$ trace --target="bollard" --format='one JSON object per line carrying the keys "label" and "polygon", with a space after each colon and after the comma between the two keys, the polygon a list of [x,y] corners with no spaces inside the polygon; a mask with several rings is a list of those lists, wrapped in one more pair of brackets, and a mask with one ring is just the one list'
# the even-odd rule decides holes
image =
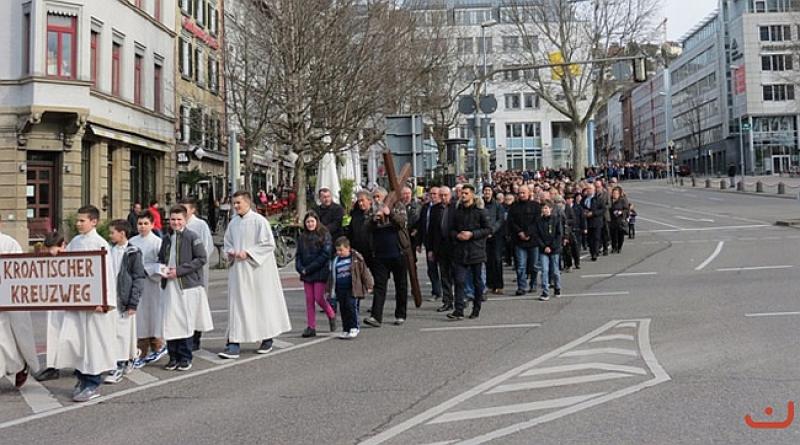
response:
{"label": "bollard", "polygon": [[759,193],[763,193],[764,191],[764,187],[762,182],[761,181],[757,181],[756,186],[756,192]]}
{"label": "bollard", "polygon": [[692,187],[696,187],[696,178],[693,176],[691,177]]}
{"label": "bollard", "polygon": [[720,183],[720,189],[725,190],[727,189],[727,185],[725,180],[721,180]]}
{"label": "bollard", "polygon": [[738,182],[737,183],[737,191],[741,192],[745,191],[745,186],[744,181],[740,181]]}
{"label": "bollard", "polygon": [[778,185],[777,189],[778,191],[777,193],[781,195],[786,194],[785,185],[783,182],[779,182]]}
{"label": "bollard", "polygon": [[682,176],[680,179],[680,186],[684,186],[684,179]]}
{"label": "bollard", "polygon": [[707,188],[711,188],[712,187],[712,183],[711,179],[706,179],[705,183],[705,187]]}

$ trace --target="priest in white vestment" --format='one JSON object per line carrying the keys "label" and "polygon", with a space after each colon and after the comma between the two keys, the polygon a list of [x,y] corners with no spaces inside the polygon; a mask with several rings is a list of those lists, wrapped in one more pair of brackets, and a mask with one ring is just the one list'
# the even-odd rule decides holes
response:
{"label": "priest in white vestment", "polygon": [[[15,375],[15,383],[18,388],[25,383],[30,372],[38,372],[39,364],[36,352],[30,313],[25,311],[0,312],[0,377],[7,375]],[[22,253],[21,247],[16,240],[0,232],[0,254]]]}
{"label": "priest in white vestment", "polygon": [[229,302],[227,345],[225,351],[220,353],[219,357],[233,359],[239,357],[240,343],[251,342],[261,342],[255,353],[268,353],[272,348],[272,338],[292,329],[274,254],[275,242],[269,223],[265,218],[251,209],[252,199],[248,192],[238,192],[233,195],[233,205],[236,215],[231,220],[227,228],[224,239],[224,250],[229,262],[228,296]]}

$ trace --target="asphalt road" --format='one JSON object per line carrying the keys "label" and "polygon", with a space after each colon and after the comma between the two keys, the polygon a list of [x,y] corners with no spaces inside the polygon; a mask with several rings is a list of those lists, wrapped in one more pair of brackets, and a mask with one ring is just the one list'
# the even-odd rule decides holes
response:
{"label": "asphalt road", "polygon": [[[800,398],[800,344],[796,341],[800,310],[798,298],[800,230],[773,226],[777,219],[800,217],[799,201],[728,194],[705,190],[678,190],[661,183],[632,183],[624,186],[639,213],[636,240],[627,240],[622,254],[605,257],[563,277],[565,297],[542,303],[531,298],[492,297],[477,320],[449,322],[428,301],[419,309],[410,309],[406,325],[364,329],[357,340],[345,341],[325,336],[309,340],[299,338],[304,326],[304,299],[300,290],[286,291],[294,329],[270,355],[256,356],[246,350],[238,362],[220,364],[197,357],[194,369],[187,373],[169,372],[150,366],[120,384],[103,388],[104,397],[89,405],[76,405],[68,400],[72,377],[29,387],[23,397],[6,381],[0,382],[0,443],[65,443],[102,444],[129,439],[141,444],[187,443],[196,444],[426,444],[485,443],[508,444],[787,444],[800,442],[800,422],[793,426],[789,403]],[[212,307],[217,330],[207,335],[203,347],[210,355],[222,349],[225,324],[225,274],[216,270],[212,275]],[[286,289],[300,288],[290,268],[284,274]],[[318,331],[327,335],[324,316],[318,315]],[[513,290],[510,269],[506,276],[506,294]],[[41,315],[36,317],[37,332],[43,335]],[[392,304],[388,304],[385,319],[391,321]],[[755,427],[745,424],[749,413]]]}

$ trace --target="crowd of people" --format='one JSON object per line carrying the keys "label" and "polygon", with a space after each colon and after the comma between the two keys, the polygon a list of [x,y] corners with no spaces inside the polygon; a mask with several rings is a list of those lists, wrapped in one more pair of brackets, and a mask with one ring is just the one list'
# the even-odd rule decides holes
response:
{"label": "crowd of people", "polygon": [[[453,188],[437,185],[413,190],[408,186],[393,194],[380,187],[358,191],[351,209],[335,203],[330,189],[318,191],[319,205],[304,215],[297,243],[296,271],[304,285],[306,307],[305,338],[317,336],[317,305],[328,318],[330,332],[338,330],[337,316],[341,317],[341,339],[358,337],[362,326],[382,327],[389,279],[394,279],[394,325],[404,325],[408,314],[409,268],[424,260],[431,286],[428,300],[436,303],[436,311],[454,321],[479,318],[487,294],[525,296],[545,301],[562,295],[562,273],[581,268],[582,252],[588,250],[590,261],[621,252],[626,238],[635,238],[636,211],[613,175],[608,181],[595,177],[575,182],[562,170],[542,174],[526,172],[497,172],[479,188],[462,180]],[[110,244],[96,232],[100,212],[93,205],[78,209],[77,234],[67,245],[63,236],[54,233],[46,239],[43,255],[104,249],[108,250],[108,306],[98,306],[90,311],[50,311],[47,316],[47,368],[38,372],[29,313],[0,313],[0,373],[16,376],[17,387],[23,385],[31,371],[38,381],[59,378],[61,369],[73,369],[77,379],[72,398],[79,403],[98,398],[101,383],[116,384],[128,373],[168,357],[165,370],[190,371],[194,351],[199,350],[203,332],[214,329],[208,302],[208,260],[214,248],[209,225],[195,215],[198,203],[188,198],[167,211],[168,226],[157,232],[157,203],[125,220],[111,221]],[[228,263],[228,324],[226,348],[217,355],[224,359],[238,359],[242,343],[256,343],[255,353],[264,354],[272,349],[273,337],[292,330],[274,255],[275,241],[268,221],[256,211],[254,199],[246,192],[237,192],[231,199],[233,214],[225,232],[223,251]],[[0,234],[0,253],[21,252],[20,246],[10,237]],[[361,301],[372,295],[368,316],[360,320]],[[504,268],[514,267],[514,283],[505,283]]]}
{"label": "crowd of people", "polygon": [[[40,381],[60,378],[61,370],[72,369],[77,380],[72,395],[74,402],[86,402],[99,397],[101,384],[115,384],[135,369],[151,365],[168,355],[164,370],[187,371],[192,368],[193,352],[199,350],[202,334],[214,329],[208,299],[208,259],[214,247],[208,224],[196,216],[197,202],[188,198],[168,210],[168,229],[155,229],[157,205],[133,215],[136,222],[135,231],[128,218],[110,221],[109,242],[97,233],[100,211],[92,204],[78,209],[75,227],[78,233],[67,243],[63,235],[52,233],[46,239],[40,255],[58,255],[64,252],[106,251],[106,303],[87,310],[48,311],[46,369],[39,369],[30,314],[26,312],[0,312],[0,375],[15,375],[16,387],[24,386],[31,372]],[[224,251],[228,264],[228,316],[227,343],[219,358],[238,359],[241,343],[256,343],[255,354],[266,354],[272,350],[274,336],[292,330],[274,254],[275,243],[268,221],[254,210],[254,202],[249,192],[236,192],[231,199],[234,213],[224,235]],[[17,253],[23,250],[13,238],[0,233],[0,253]]]}

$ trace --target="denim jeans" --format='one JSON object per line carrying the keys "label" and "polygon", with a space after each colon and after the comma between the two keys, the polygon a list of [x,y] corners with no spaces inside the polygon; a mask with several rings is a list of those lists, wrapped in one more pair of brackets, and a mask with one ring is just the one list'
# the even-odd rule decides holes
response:
{"label": "denim jeans", "polygon": [[[474,298],[475,292],[473,283],[473,279],[471,269],[467,268],[467,275],[465,285],[465,295],[466,299],[471,300]],[[481,295],[484,295],[486,292],[486,269],[485,264],[481,264],[481,274],[480,278],[481,286]]]}
{"label": "denim jeans", "polygon": [[548,255],[540,251],[540,258],[542,274],[542,294],[549,294],[549,287],[550,273],[553,273],[554,289],[561,290],[561,279],[559,265],[560,254],[554,253]]}
{"label": "denim jeans", "polygon": [[167,345],[169,357],[171,361],[173,360],[179,363],[187,362],[191,364],[192,356],[191,346],[192,338],[190,337],[185,339],[168,340]]}
{"label": "denim jeans", "polygon": [[94,389],[98,388],[102,382],[102,375],[93,375],[85,374],[77,370],[75,370],[74,374],[78,380],[81,390],[89,388]]}
{"label": "denim jeans", "polygon": [[[466,265],[454,263],[455,283],[455,312],[462,314],[465,306],[465,291],[466,283],[471,280],[467,276],[472,276],[473,288],[480,284],[476,278],[480,273],[482,264],[474,264]],[[472,312],[479,315],[482,305],[482,293],[479,285],[473,300]]]}
{"label": "denim jeans", "polygon": [[536,286],[536,281],[538,273],[541,268],[539,256],[539,251],[537,247],[520,247],[515,247],[515,251],[517,262],[517,289],[523,291],[527,291],[525,285],[528,280],[528,265],[531,264],[534,266],[529,288],[534,290]]}

